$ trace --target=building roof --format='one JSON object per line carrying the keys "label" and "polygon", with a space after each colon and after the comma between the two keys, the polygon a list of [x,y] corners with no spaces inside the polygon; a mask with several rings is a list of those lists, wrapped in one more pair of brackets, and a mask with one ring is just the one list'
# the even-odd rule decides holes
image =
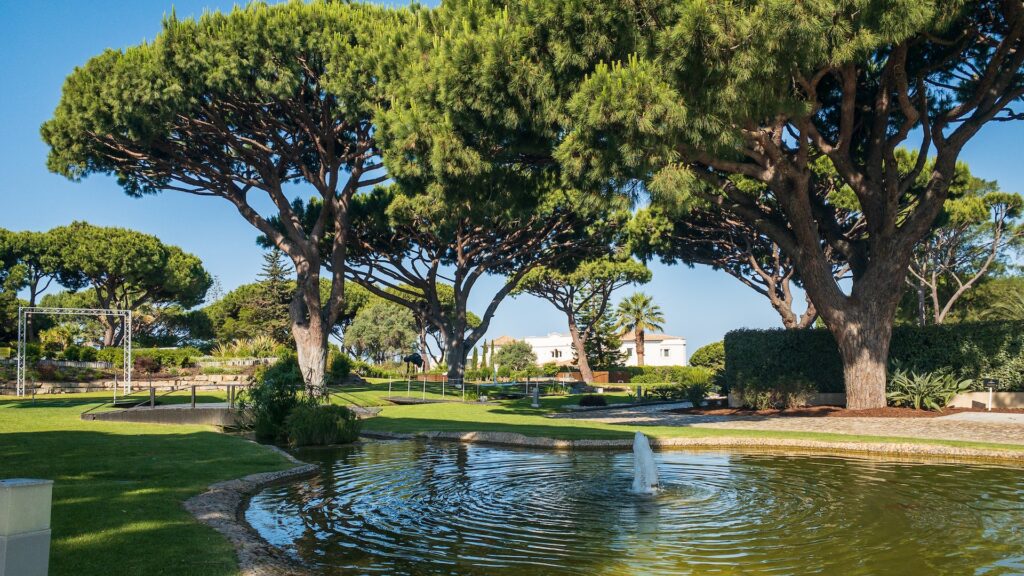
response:
{"label": "building roof", "polygon": [[[675,336],[659,333],[644,332],[644,338],[645,342],[656,342],[668,340],[685,340],[685,338],[680,336]],[[620,339],[625,343],[636,341],[634,331],[628,331],[620,336]]]}
{"label": "building roof", "polygon": [[503,335],[493,340],[493,344],[497,346],[502,346],[507,345],[513,343],[517,341],[516,339],[506,335]]}

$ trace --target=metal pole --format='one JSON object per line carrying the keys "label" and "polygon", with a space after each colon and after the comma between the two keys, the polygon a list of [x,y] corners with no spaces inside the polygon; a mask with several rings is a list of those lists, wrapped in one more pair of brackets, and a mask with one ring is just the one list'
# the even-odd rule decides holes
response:
{"label": "metal pole", "polygon": [[421,399],[425,400],[426,376],[425,378],[424,376],[422,390],[422,394]]}
{"label": "metal pole", "polygon": [[126,394],[131,393],[131,379],[132,373],[131,358],[132,336],[132,313],[129,309],[126,314],[125,321],[125,353],[125,380]]}
{"label": "metal pole", "polygon": [[389,377],[388,382],[388,399],[390,399],[392,395],[392,378]]}
{"label": "metal pole", "polygon": [[152,382],[150,382],[149,391],[149,403],[151,408],[155,407],[155,389],[152,384]]}
{"label": "metal pole", "polygon": [[196,385],[192,385],[191,388],[191,408],[194,409],[196,408]]}
{"label": "metal pole", "polygon": [[442,380],[442,400],[445,396],[445,389],[446,379],[446,375],[443,375]]}

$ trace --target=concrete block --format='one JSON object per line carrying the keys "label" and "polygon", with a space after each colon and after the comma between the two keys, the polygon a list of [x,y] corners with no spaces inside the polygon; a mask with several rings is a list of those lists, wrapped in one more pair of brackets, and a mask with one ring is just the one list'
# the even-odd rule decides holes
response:
{"label": "concrete block", "polygon": [[27,479],[0,480],[0,536],[7,536],[49,529],[53,482],[49,480]]}
{"label": "concrete block", "polygon": [[51,531],[47,529],[38,531],[8,536],[0,536],[0,576],[47,576]]}

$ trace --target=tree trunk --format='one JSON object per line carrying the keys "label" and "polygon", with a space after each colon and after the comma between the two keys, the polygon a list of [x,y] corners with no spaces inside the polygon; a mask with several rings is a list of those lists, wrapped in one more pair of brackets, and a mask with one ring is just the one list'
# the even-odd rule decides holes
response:
{"label": "tree trunk", "polygon": [[891,319],[866,317],[862,319],[853,319],[831,330],[836,340],[843,361],[847,408],[856,410],[883,407],[887,405],[886,397],[887,367],[892,328]]}
{"label": "tree trunk", "polygon": [[586,354],[585,346],[585,342],[580,333],[578,327],[572,314],[568,314],[568,323],[570,332],[577,357],[577,364],[584,382],[589,383],[593,383],[593,373]]}
{"label": "tree trunk", "polygon": [[326,379],[327,343],[327,335],[320,327],[318,322],[316,326],[309,324],[301,325],[293,322],[292,332],[296,345],[298,363],[308,392],[316,394],[322,394]]}
{"label": "tree trunk", "polygon": [[428,347],[427,338],[426,323],[422,321],[419,337],[419,341],[421,349],[421,354],[423,362],[423,372],[426,373],[430,371],[431,354]]}
{"label": "tree trunk", "polygon": [[919,285],[916,288],[918,299],[918,307],[919,325],[923,327],[927,324],[926,317],[926,301],[923,287]]}
{"label": "tree trunk", "polygon": [[874,263],[869,275],[855,280],[849,297],[836,290],[817,291],[817,282],[808,282],[809,291],[835,340],[843,362],[847,407],[851,409],[883,408],[887,405],[886,392],[888,356],[895,314],[905,286],[906,264],[894,256],[886,260],[880,258]]}
{"label": "tree trunk", "polygon": [[638,367],[643,367],[645,364],[645,354],[644,350],[645,344],[644,331],[637,329],[635,339],[635,347],[636,347]]}
{"label": "tree trunk", "polygon": [[312,396],[321,396],[325,394],[329,327],[323,316],[323,308],[320,300],[318,263],[311,264],[303,260],[293,258],[297,274],[296,281],[296,288],[289,306],[292,334],[295,340],[298,364],[308,393]]}
{"label": "tree trunk", "polygon": [[115,326],[113,321],[109,317],[101,316],[101,322],[104,327],[103,346],[106,347],[114,346],[115,334]]}
{"label": "tree trunk", "polygon": [[453,385],[461,385],[464,380],[466,353],[466,345],[464,337],[458,335],[448,338],[448,345],[447,356],[448,366],[447,377],[449,382]]}

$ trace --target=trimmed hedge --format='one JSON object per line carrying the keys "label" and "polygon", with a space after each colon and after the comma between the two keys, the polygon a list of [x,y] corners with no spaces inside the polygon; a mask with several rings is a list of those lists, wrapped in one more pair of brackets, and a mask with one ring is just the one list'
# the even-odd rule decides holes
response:
{"label": "trimmed hedge", "polygon": [[[920,373],[946,370],[960,378],[980,381],[986,378],[997,378],[1001,391],[1024,391],[1024,321],[1001,321],[928,326],[898,326],[894,328],[890,351],[890,367],[897,365],[905,369]],[[826,329],[787,330],[743,330],[730,331],[725,337],[725,366],[723,382],[726,391],[752,381],[758,381],[766,378],[803,380],[812,383],[818,392],[844,392],[842,364],[834,338]]]}
{"label": "trimmed hedge", "polygon": [[[192,347],[182,348],[132,348],[133,363],[136,359],[145,358],[151,359],[162,367],[191,367],[195,360],[203,355],[201,351]],[[99,350],[96,355],[97,360],[111,362],[117,367],[121,367],[123,363],[123,348],[112,346]]]}
{"label": "trimmed hedge", "polygon": [[714,374],[712,370],[703,367],[691,366],[645,366],[643,367],[628,367],[624,369],[631,375],[630,383],[647,384],[669,383],[686,385],[693,383],[705,383],[710,382]]}

